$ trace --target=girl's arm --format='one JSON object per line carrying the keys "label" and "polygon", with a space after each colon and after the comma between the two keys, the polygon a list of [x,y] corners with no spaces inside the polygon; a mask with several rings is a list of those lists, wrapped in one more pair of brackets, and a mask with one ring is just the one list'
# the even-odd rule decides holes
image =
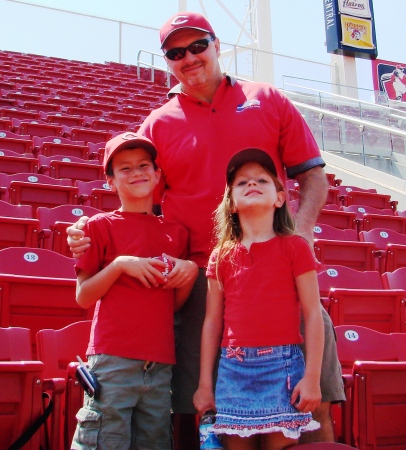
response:
{"label": "girl's arm", "polygon": [[[324,344],[324,326],[321,311],[316,271],[311,271],[296,277],[296,284],[305,324],[306,367],[304,376],[294,388],[291,398],[291,402],[299,411],[306,412],[312,411],[319,406],[321,400],[320,379],[321,366]],[[300,398],[299,403],[295,404],[299,394]]]}
{"label": "girl's arm", "polygon": [[165,278],[161,272],[165,267],[165,263],[153,258],[142,258],[130,256],[119,256],[107,266],[93,276],[81,270],[77,275],[76,298],[77,303],[84,308],[88,308],[94,304],[105,295],[121,274],[125,273],[130,276],[137,278],[145,287],[149,288],[152,286],[156,287],[164,283]]}
{"label": "girl's arm", "polygon": [[213,382],[213,375],[214,367],[220,344],[223,328],[223,323],[224,301],[223,292],[220,288],[217,280],[208,278],[208,290],[206,304],[206,312],[202,335],[201,348],[200,371],[199,387],[194,396],[193,401],[199,415],[203,415],[206,411],[215,409]]}

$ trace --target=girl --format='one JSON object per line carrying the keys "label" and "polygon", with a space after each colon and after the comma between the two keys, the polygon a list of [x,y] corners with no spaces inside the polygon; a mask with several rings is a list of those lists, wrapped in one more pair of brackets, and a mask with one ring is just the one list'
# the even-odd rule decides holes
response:
{"label": "girl", "polygon": [[[316,273],[316,263],[310,247],[302,237],[293,234],[293,222],[286,205],[283,185],[278,178],[274,163],[268,154],[259,149],[245,149],[233,156],[227,167],[227,186],[223,199],[216,212],[216,227],[218,243],[211,256],[207,270],[208,282],[207,306],[202,338],[201,365],[199,387],[194,397],[194,403],[200,415],[211,409],[217,410],[214,432],[222,435],[226,450],[279,450],[296,444],[301,432],[317,429],[320,425],[312,419],[311,412],[321,403],[320,374],[324,335]],[[302,339],[299,329],[300,311],[304,314],[306,342],[306,370],[300,346]],[[221,354],[215,397],[213,390],[213,373],[220,340]]]}

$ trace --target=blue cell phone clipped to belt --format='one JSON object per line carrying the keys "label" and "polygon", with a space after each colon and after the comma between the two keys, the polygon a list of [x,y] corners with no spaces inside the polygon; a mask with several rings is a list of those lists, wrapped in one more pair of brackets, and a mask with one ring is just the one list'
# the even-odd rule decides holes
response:
{"label": "blue cell phone clipped to belt", "polygon": [[78,355],[77,358],[79,364],[76,371],[76,377],[79,382],[87,394],[91,397],[98,398],[100,391],[100,386],[95,376],[89,370],[82,360]]}

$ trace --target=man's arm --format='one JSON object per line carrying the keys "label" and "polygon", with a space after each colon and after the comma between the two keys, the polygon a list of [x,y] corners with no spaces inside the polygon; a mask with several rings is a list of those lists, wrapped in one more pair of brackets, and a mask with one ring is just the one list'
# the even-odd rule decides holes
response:
{"label": "man's arm", "polygon": [[322,167],[319,166],[296,175],[295,177],[299,184],[300,188],[299,209],[295,216],[296,230],[297,234],[303,236],[313,247],[314,237],[313,232],[317,218],[327,199],[328,187],[328,182],[327,177]]}

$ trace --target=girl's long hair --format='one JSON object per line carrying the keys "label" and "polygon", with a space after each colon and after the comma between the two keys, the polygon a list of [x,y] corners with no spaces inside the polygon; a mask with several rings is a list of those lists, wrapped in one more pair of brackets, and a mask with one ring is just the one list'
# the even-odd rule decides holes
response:
{"label": "girl's long hair", "polygon": [[[216,244],[215,249],[219,249],[216,262],[216,269],[217,277],[219,281],[218,267],[222,260],[235,249],[237,243],[241,241],[242,237],[242,230],[238,215],[235,211],[235,206],[232,197],[232,188],[231,183],[225,187],[226,189],[221,202],[215,211],[214,215]],[[286,236],[294,234],[294,221],[287,205],[286,200],[281,207],[275,209],[273,224],[273,229],[276,234],[280,236]],[[284,187],[281,181],[267,170],[274,182],[277,192],[284,191]]]}

